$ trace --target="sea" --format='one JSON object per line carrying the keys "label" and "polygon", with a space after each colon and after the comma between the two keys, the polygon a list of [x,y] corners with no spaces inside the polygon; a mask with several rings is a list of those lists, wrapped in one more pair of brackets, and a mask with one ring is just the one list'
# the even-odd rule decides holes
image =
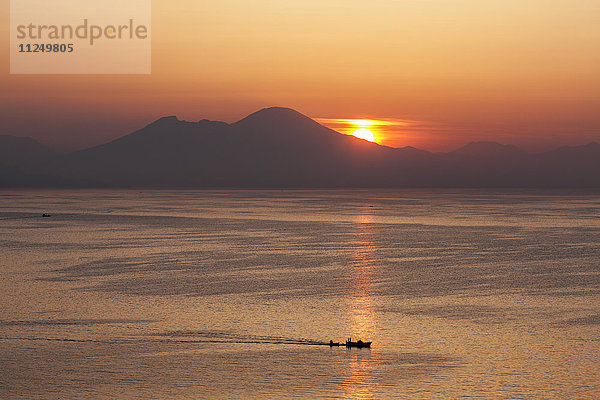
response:
{"label": "sea", "polygon": [[[509,190],[5,190],[0,192],[0,399],[577,399],[600,399],[600,194],[586,192]],[[371,348],[329,347],[329,340],[344,343],[346,339],[372,341]]]}

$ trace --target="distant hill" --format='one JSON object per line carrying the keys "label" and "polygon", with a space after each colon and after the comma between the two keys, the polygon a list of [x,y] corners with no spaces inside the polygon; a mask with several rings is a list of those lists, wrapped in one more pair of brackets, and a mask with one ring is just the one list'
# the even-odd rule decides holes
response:
{"label": "distant hill", "polygon": [[492,158],[496,159],[503,158],[512,158],[516,157],[520,158],[525,156],[526,154],[515,146],[513,145],[504,145],[494,142],[471,142],[465,146],[447,154],[462,158]]}
{"label": "distant hill", "polygon": [[42,187],[57,186],[64,179],[46,175],[42,172],[44,165],[58,157],[57,153],[31,138],[25,138],[6,135],[0,135],[0,187]]}
{"label": "distant hill", "polygon": [[542,186],[565,187],[600,187],[600,144],[593,142],[582,146],[566,146],[546,153],[540,154],[535,157],[536,162],[534,166],[538,181]]}
{"label": "distant hill", "polygon": [[[39,157],[29,162],[37,173],[68,185],[78,186],[85,182],[84,186],[187,187],[207,188],[220,187],[258,188],[289,187],[550,187],[600,187],[600,145],[593,143],[586,146],[561,148],[549,153],[531,155],[513,146],[489,142],[473,142],[453,152],[437,154],[408,147],[400,149],[390,148],[338,133],[289,108],[272,107],[258,111],[233,124],[206,120],[195,122],[180,121],[174,116],[162,118],[135,132],[106,144],[65,155],[45,154],[41,149]],[[10,172],[0,173],[0,182],[16,181]],[[10,147],[21,148],[16,144],[10,144],[3,152],[11,153]]]}
{"label": "distant hill", "polygon": [[33,139],[6,135],[0,135],[0,164],[8,166],[14,166],[28,168],[36,166],[47,162],[58,156],[57,153]]}

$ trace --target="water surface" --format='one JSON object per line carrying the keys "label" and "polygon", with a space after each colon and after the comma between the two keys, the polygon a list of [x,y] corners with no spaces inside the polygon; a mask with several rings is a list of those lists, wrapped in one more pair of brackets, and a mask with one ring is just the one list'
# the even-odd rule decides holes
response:
{"label": "water surface", "polygon": [[[254,398],[459,398],[596,399],[600,397],[599,337],[600,311],[600,194],[515,191],[7,191],[0,192],[0,366],[0,399]],[[322,343],[350,336],[374,341],[372,349],[329,348]]]}

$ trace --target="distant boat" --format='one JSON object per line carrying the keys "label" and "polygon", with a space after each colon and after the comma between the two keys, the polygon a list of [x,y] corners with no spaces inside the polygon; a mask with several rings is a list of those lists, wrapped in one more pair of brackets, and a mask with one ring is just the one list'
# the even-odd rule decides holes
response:
{"label": "distant boat", "polygon": [[358,340],[354,342],[350,339],[352,338],[348,338],[345,344],[346,347],[348,348],[352,347],[361,348],[370,348],[372,342],[363,342],[362,340]]}
{"label": "distant boat", "polygon": [[48,218],[52,216],[49,214],[44,214],[46,213],[42,214],[43,219],[44,218]]}

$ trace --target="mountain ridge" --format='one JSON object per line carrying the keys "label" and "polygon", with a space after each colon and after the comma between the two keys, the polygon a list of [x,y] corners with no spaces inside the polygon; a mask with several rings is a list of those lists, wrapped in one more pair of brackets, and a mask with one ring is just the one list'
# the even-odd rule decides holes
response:
{"label": "mountain ridge", "polygon": [[[448,153],[433,153],[411,147],[391,148],[339,133],[290,108],[268,107],[257,111],[232,124],[204,119],[194,122],[180,120],[175,116],[161,117],[138,130],[107,143],[64,155],[54,155],[33,167],[31,171],[61,182],[88,182],[97,186],[136,187],[351,187],[600,187],[600,145],[594,142],[581,146],[564,146],[551,152],[529,154],[512,145],[504,145],[494,142],[473,142]],[[16,179],[0,178],[0,186],[5,186]]]}

